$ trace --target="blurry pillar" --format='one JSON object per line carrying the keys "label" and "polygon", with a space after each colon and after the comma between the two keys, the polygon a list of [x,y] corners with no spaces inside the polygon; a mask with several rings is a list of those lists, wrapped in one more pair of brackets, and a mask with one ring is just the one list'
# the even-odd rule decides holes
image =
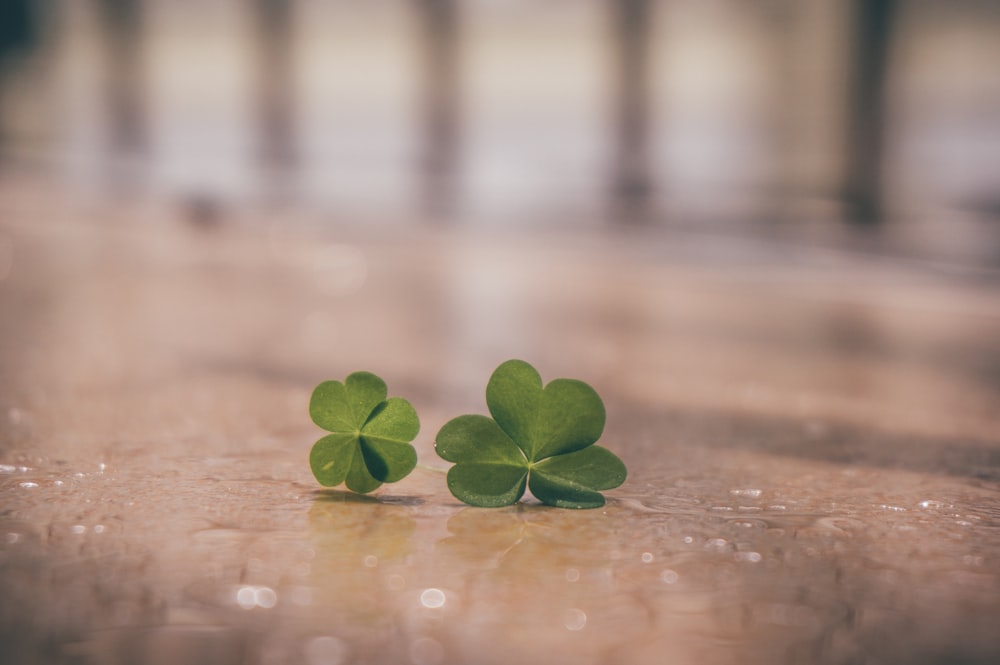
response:
{"label": "blurry pillar", "polygon": [[651,191],[651,183],[647,145],[649,137],[648,84],[647,70],[648,64],[649,28],[651,17],[650,0],[610,0],[613,16],[616,85],[615,148],[612,194],[616,211],[625,221],[639,218],[644,211]]}
{"label": "blurry pillar", "polygon": [[422,107],[424,130],[424,144],[422,162],[426,210],[432,217],[437,218],[448,215],[454,210],[458,145],[458,18],[455,0],[420,0],[418,5],[424,60],[424,95]]}
{"label": "blurry pillar", "polygon": [[5,124],[3,114],[5,107],[4,99],[8,82],[8,67],[15,66],[12,62],[16,56],[30,50],[35,43],[36,35],[36,27],[31,8],[31,0],[3,0],[0,4],[0,150],[6,147]]}
{"label": "blurry pillar", "polygon": [[293,0],[255,0],[254,7],[257,28],[255,48],[257,54],[258,88],[257,108],[259,143],[259,155],[270,194],[282,197],[295,160],[293,102],[294,95],[293,76]]}
{"label": "blurry pillar", "polygon": [[896,0],[854,0],[853,58],[850,85],[850,101],[845,179],[844,186],[849,218],[856,223],[871,224],[879,222],[883,215],[883,166],[885,111],[885,87],[888,55]]}
{"label": "blurry pillar", "polygon": [[[107,77],[108,139],[114,180],[129,179],[128,163],[145,149],[146,145],[143,100],[142,21],[142,0],[100,0],[105,45],[104,54]],[[124,159],[125,171],[118,170],[118,166]]]}

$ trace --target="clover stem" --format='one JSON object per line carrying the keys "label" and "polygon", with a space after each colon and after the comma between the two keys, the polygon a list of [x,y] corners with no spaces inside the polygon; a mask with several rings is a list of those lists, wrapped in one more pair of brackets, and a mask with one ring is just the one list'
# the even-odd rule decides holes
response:
{"label": "clover stem", "polygon": [[447,473],[448,469],[424,464],[417,464],[416,467],[421,469],[438,473]]}

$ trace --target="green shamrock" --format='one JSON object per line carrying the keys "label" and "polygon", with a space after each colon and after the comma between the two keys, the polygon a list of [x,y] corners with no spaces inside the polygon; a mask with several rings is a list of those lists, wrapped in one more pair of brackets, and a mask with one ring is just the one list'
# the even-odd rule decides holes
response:
{"label": "green shamrock", "polygon": [[486,400],[492,418],[480,415],[462,415],[446,423],[438,433],[435,448],[439,456],[454,463],[447,476],[448,487],[458,499],[475,506],[495,507],[513,504],[521,498],[527,485],[534,496],[545,504],[569,508],[593,508],[603,506],[606,501],[600,491],[620,486],[626,478],[626,468],[620,459],[610,451],[594,444],[603,432],[606,414],[601,399],[589,385],[578,380],[556,379],[543,388],[541,377],[531,365],[521,360],[510,360],[500,365],[491,376],[486,389]]}
{"label": "green shamrock", "polygon": [[311,417],[315,424],[333,433],[318,440],[311,449],[310,465],[317,480],[324,486],[336,486],[345,481],[347,487],[356,493],[368,493],[379,487],[382,483],[399,481],[413,470],[417,461],[416,451],[410,443],[419,432],[419,418],[408,400],[396,397],[388,399],[386,384],[380,377],[368,372],[354,372],[343,381],[326,381],[318,385],[312,394],[309,408]]}

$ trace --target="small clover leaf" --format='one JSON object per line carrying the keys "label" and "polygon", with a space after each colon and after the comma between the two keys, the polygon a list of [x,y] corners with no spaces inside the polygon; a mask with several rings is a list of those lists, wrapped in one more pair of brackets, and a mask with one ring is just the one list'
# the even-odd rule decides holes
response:
{"label": "small clover leaf", "polygon": [[373,491],[383,483],[399,481],[413,470],[417,461],[416,451],[410,443],[419,432],[419,418],[408,400],[396,397],[387,399],[387,388],[382,378],[367,372],[354,372],[343,381],[326,381],[318,385],[312,393],[309,409],[311,418],[318,426],[332,433],[315,442],[310,454],[310,467],[320,484],[331,487],[344,483],[352,491],[363,494]]}
{"label": "small clover leaf", "polygon": [[438,434],[434,447],[441,458],[456,463],[448,472],[447,481],[452,494],[467,504],[484,507],[507,506],[519,500],[527,487],[536,498],[548,505],[570,508],[593,508],[603,506],[606,501],[600,491],[617,487],[626,479],[626,468],[619,458],[607,449],[593,444],[601,437],[605,422],[605,411],[601,399],[589,385],[578,380],[556,379],[543,387],[540,375],[530,364],[520,360],[510,360],[500,365],[491,376],[486,389],[487,405],[492,416],[462,415],[446,423]]}

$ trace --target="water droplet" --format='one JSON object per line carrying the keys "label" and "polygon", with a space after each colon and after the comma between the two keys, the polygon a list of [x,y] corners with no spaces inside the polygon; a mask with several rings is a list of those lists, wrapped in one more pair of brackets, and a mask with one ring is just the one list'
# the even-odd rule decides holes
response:
{"label": "water droplet", "polygon": [[685,536],[682,541],[686,544],[692,544],[694,540],[693,537],[689,536]]}
{"label": "water droplet", "polygon": [[581,630],[585,627],[587,620],[587,616],[585,612],[576,608],[568,609],[564,614],[564,624],[567,629],[573,631],[577,631]]}
{"label": "water droplet", "polygon": [[237,591],[236,598],[237,604],[244,609],[251,609],[256,606],[255,591],[254,587],[250,586],[244,586]]}
{"label": "water droplet", "polygon": [[372,568],[377,567],[378,563],[378,558],[373,555],[368,555],[363,558],[363,563],[365,567]]}
{"label": "water droplet", "polygon": [[678,581],[679,577],[678,573],[671,569],[667,569],[661,572],[660,577],[661,581],[667,584],[674,584]]}
{"label": "water droplet", "polygon": [[920,508],[929,509],[939,509],[944,507],[947,505],[942,502],[934,500],[924,500],[918,504]]}
{"label": "water droplet", "polygon": [[729,548],[729,544],[727,540],[723,538],[714,538],[708,540],[705,545],[705,548],[716,551],[723,551]]}
{"label": "water droplet", "polygon": [[56,480],[53,484],[58,487],[60,487],[64,486],[65,483],[64,482],[60,480]]}
{"label": "water droplet", "polygon": [[254,588],[254,602],[259,607],[267,609],[273,608],[277,602],[277,593],[272,589],[266,586]]}
{"label": "water droplet", "polygon": [[426,637],[420,637],[411,644],[410,651],[410,658],[415,665],[436,665],[442,662],[444,657],[444,650],[441,644],[432,638]]}
{"label": "water droplet", "polygon": [[29,489],[33,488],[37,488],[39,486],[38,483],[33,482],[29,481],[25,481],[27,482],[22,482],[18,485],[22,488]]}
{"label": "water droplet", "polygon": [[103,474],[106,469],[107,468],[105,463],[100,463],[99,466],[99,472]]}
{"label": "water droplet", "polygon": [[18,468],[12,465],[0,464],[0,473],[14,473]]}
{"label": "water droplet", "polygon": [[18,543],[21,539],[21,534],[13,532],[6,533],[6,542],[9,544],[14,544]]}
{"label": "water droplet", "polygon": [[446,597],[444,592],[436,588],[427,588],[421,594],[420,601],[423,606],[429,608],[440,608],[446,603]]}
{"label": "water droplet", "polygon": [[259,607],[267,609],[274,607],[277,603],[278,597],[275,591],[269,587],[263,586],[258,586],[249,585],[238,588],[235,598],[238,605],[244,609],[252,609],[255,607]]}
{"label": "water droplet", "polygon": [[309,641],[304,650],[307,662],[311,665],[340,665],[347,660],[348,652],[347,648],[343,641],[333,636],[318,636]]}
{"label": "water droplet", "polygon": [[104,525],[98,524],[93,529],[94,533],[100,534],[104,533],[105,529],[106,529]]}
{"label": "water droplet", "polygon": [[757,498],[761,496],[762,490],[753,488],[748,488],[742,489],[733,489],[728,492],[732,495],[743,497]]}
{"label": "water droplet", "polygon": [[746,551],[744,552],[737,552],[735,555],[736,560],[741,561],[745,561],[753,563],[760,562],[762,558],[758,552],[750,551]]}
{"label": "water droplet", "polygon": [[645,563],[651,563],[654,559],[654,555],[650,552],[644,552],[641,556],[641,560]]}
{"label": "water droplet", "polygon": [[71,532],[74,534],[81,535],[85,533],[87,529],[85,525],[75,525],[71,527]]}
{"label": "water droplet", "polygon": [[565,576],[566,580],[570,582],[577,582],[580,578],[580,571],[574,568],[566,569]]}

